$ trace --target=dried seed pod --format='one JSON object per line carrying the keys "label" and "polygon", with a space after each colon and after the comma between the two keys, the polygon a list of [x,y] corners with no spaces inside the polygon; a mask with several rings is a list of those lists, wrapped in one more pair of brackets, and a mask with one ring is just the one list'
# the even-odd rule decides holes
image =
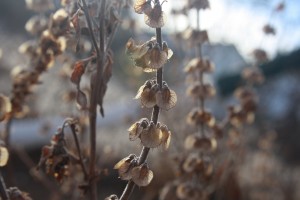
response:
{"label": "dried seed pod", "polygon": [[130,155],[124,158],[117,163],[114,167],[114,169],[117,169],[119,174],[119,177],[123,180],[130,180],[132,177],[131,170],[135,167],[137,163],[137,159],[136,155],[132,154],[130,154]]}
{"label": "dried seed pod", "polygon": [[51,10],[55,8],[53,0],[25,0],[26,4],[26,6],[27,8],[37,12],[41,12],[41,13],[46,11]]}
{"label": "dried seed pod", "polygon": [[152,48],[145,54],[145,58],[144,58],[147,65],[148,66],[144,68],[160,69],[158,68],[160,68],[167,62],[168,58],[168,53],[165,53],[167,52],[161,50],[158,43],[156,43],[153,48]]}
{"label": "dried seed pod", "polygon": [[264,79],[264,77],[261,70],[257,67],[248,67],[243,70],[242,75],[243,79],[246,79],[244,80],[251,82],[249,83],[259,84],[263,83]]}
{"label": "dried seed pod", "polygon": [[188,136],[185,141],[185,148],[188,149],[199,149],[207,151],[212,151],[216,150],[217,146],[217,142],[215,138],[212,138],[202,137],[198,135],[194,134]]}
{"label": "dried seed pod", "polygon": [[177,96],[175,92],[175,91],[169,89],[168,84],[167,86],[166,82],[163,82],[163,84],[162,89],[157,92],[156,95],[156,102],[157,104],[161,109],[168,110],[172,108],[176,105],[177,100]]}
{"label": "dried seed pod", "polygon": [[140,135],[140,137],[142,144],[146,147],[151,148],[155,148],[162,144],[163,134],[160,128],[152,122],[150,122],[149,126],[145,129],[144,129]]}
{"label": "dried seed pod", "polygon": [[145,43],[141,45],[137,45],[133,39],[131,37],[126,44],[126,54],[127,54],[133,59],[141,58],[141,57],[145,55],[150,48],[151,46],[151,44],[147,43]]}
{"label": "dried seed pod", "polygon": [[195,108],[189,113],[187,117],[187,121],[188,123],[193,125],[206,124],[210,127],[214,126],[215,122],[215,118],[213,116],[210,112],[204,110],[204,111],[198,108]]}
{"label": "dried seed pod", "polygon": [[144,16],[144,20],[146,24],[147,25],[152,28],[159,28],[163,27],[166,21],[166,18],[165,14],[162,10],[162,8],[159,2],[157,3],[156,3],[152,9],[147,10]]}
{"label": "dried seed pod", "polygon": [[202,44],[206,42],[209,42],[208,34],[206,30],[201,31],[190,28],[188,28],[188,29],[184,31],[182,35],[183,39],[187,41],[189,43],[187,43],[189,47],[194,47],[195,45]]}
{"label": "dried seed pod", "polygon": [[158,92],[159,88],[157,83],[155,82],[157,81],[146,81],[144,85],[140,87],[136,96],[135,99],[140,99],[142,105],[146,107],[147,108],[151,108],[155,106],[156,104],[156,93]]}
{"label": "dried seed pod", "polygon": [[136,0],[133,7],[134,7],[134,11],[139,14],[144,14],[142,13],[149,14],[151,12],[152,8],[151,4],[151,0]]}
{"label": "dried seed pod", "polygon": [[172,57],[173,53],[173,52],[170,48],[169,49],[167,44],[164,40],[163,44],[163,48],[162,46],[163,51],[167,54],[167,59],[170,59]]}
{"label": "dried seed pod", "polygon": [[135,167],[131,170],[132,180],[136,185],[140,186],[140,187],[149,185],[153,178],[153,173],[148,167],[146,163],[141,164],[143,165],[137,166]]}
{"label": "dried seed pod", "polygon": [[174,181],[170,183],[168,183],[166,184],[161,191],[159,196],[159,200],[178,200],[177,196],[176,195],[176,190],[178,185],[179,184]]}
{"label": "dried seed pod", "polygon": [[254,58],[255,58],[256,62],[261,63],[267,62],[268,60],[268,56],[265,50],[261,49],[255,49],[252,54],[253,54]]}
{"label": "dried seed pod", "polygon": [[136,122],[132,125],[131,126],[128,130],[129,132],[129,139],[132,141],[136,140],[140,135],[144,129],[148,127],[149,123],[149,120],[147,118],[143,118],[141,119],[137,122]]}
{"label": "dried seed pod", "polygon": [[199,71],[203,73],[210,73],[214,71],[214,65],[207,59],[194,58],[185,66],[184,71],[184,72],[189,73],[193,73],[197,71]]}
{"label": "dried seed pod", "polygon": [[6,147],[4,147],[1,143],[0,146],[1,144],[0,149],[0,167],[2,167],[6,165],[8,161],[9,157],[9,153]]}
{"label": "dried seed pod", "polygon": [[112,194],[114,195],[110,195],[110,196],[105,198],[104,200],[118,200],[120,199],[116,196],[118,195]]}
{"label": "dried seed pod", "polygon": [[184,183],[179,184],[176,190],[177,197],[180,199],[185,199],[194,200],[199,199],[199,194],[198,189],[194,187],[191,183],[186,182]]}
{"label": "dried seed pod", "polygon": [[64,37],[55,38],[49,31],[50,30],[47,30],[42,33],[40,41],[41,53],[46,55],[50,53],[54,56],[60,55],[65,50],[66,46],[66,41]]}
{"label": "dried seed pod", "polygon": [[186,93],[188,93],[186,94],[195,98],[209,98],[213,97],[216,93],[216,91],[214,87],[210,84],[203,84],[203,85],[198,81],[189,86]]}
{"label": "dried seed pod", "polygon": [[188,8],[193,9],[191,8],[199,9],[197,10],[204,9],[202,10],[210,8],[210,5],[208,0],[188,0]]}
{"label": "dried seed pod", "polygon": [[32,17],[26,22],[25,27],[26,31],[33,35],[40,35],[47,27],[47,18],[39,15],[40,16],[34,16]]}
{"label": "dried seed pod", "polygon": [[275,28],[268,24],[264,26],[263,29],[264,33],[268,35],[276,35],[276,31]]}
{"label": "dried seed pod", "polygon": [[197,167],[197,166],[202,165],[202,161],[201,157],[197,154],[195,153],[191,153],[193,154],[189,154],[187,158],[184,160],[183,165],[183,169],[186,173],[190,173],[195,172],[195,171]]}
{"label": "dried seed pod", "polygon": [[54,37],[58,38],[58,37],[63,35],[69,30],[70,26],[69,16],[65,9],[61,8],[62,9],[57,10],[53,15],[51,19],[51,21],[50,25],[49,30]]}
{"label": "dried seed pod", "polygon": [[9,98],[4,95],[0,94],[0,122],[4,120],[7,116],[8,117],[9,114],[12,110],[12,106]]}
{"label": "dried seed pod", "polygon": [[162,125],[161,124],[160,129],[162,133],[161,145],[164,147],[162,148],[166,150],[167,149],[168,149],[170,143],[171,137],[171,133],[168,129],[166,125]]}

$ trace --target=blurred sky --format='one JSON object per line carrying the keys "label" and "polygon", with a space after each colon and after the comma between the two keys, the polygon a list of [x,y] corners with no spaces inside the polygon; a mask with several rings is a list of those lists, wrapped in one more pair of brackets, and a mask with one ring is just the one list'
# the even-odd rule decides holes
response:
{"label": "blurred sky", "polygon": [[[233,43],[238,49],[245,59],[251,58],[250,54],[254,49],[260,47],[266,50],[270,56],[273,57],[279,52],[289,52],[300,47],[300,0],[285,0],[285,10],[271,14],[273,9],[283,0],[210,0],[211,9],[200,12],[200,21],[202,29],[207,29],[209,33],[210,41],[215,42]],[[182,16],[175,18],[169,15],[168,14],[166,29],[173,31],[175,30],[175,25],[177,30],[184,30],[189,22],[195,27],[196,15],[193,11],[189,14],[189,18]],[[163,9],[167,12],[170,12],[171,7],[176,8],[181,7],[185,1],[181,0],[169,0],[164,5]],[[275,27],[277,34],[274,36],[264,36],[262,29],[263,26],[268,23]]]}

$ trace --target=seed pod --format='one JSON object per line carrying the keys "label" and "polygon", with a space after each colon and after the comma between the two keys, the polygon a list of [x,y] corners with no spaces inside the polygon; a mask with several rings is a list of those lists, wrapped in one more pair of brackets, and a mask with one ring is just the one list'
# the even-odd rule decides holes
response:
{"label": "seed pod", "polygon": [[189,154],[187,158],[184,160],[183,165],[183,167],[182,165],[184,171],[188,173],[192,173],[193,172],[196,170],[197,166],[202,165],[202,161],[201,157],[197,154],[195,153],[191,153],[193,154]]}
{"label": "seed pod", "polygon": [[144,14],[142,13],[149,14],[151,12],[152,8],[151,4],[151,0],[136,0],[133,7],[134,7],[134,11],[139,14]]}
{"label": "seed pod", "polygon": [[191,183],[185,182],[187,183],[183,183],[179,184],[176,190],[177,197],[180,199],[185,199],[194,200],[199,199],[198,189],[194,187]]}
{"label": "seed pod", "polygon": [[166,17],[164,11],[163,13],[162,8],[159,2],[157,3],[156,3],[152,9],[147,10],[147,13],[145,13],[144,18],[145,24],[152,28],[159,28],[163,27],[166,21]]}
{"label": "seed pod", "polygon": [[163,85],[161,90],[156,93],[156,100],[157,104],[161,109],[168,110],[172,108],[176,105],[177,100],[177,96],[175,92],[174,91],[169,89],[168,85],[164,82],[163,81]]}
{"label": "seed pod", "polygon": [[26,22],[25,27],[26,31],[33,35],[38,35],[42,33],[47,27],[47,18],[39,15],[40,16],[34,16],[32,17]]}
{"label": "seed pod", "polygon": [[163,149],[166,149],[164,150],[168,149],[170,143],[171,137],[171,133],[168,129],[166,125],[162,125],[161,124],[160,129],[162,133],[161,146],[162,144]]}
{"label": "seed pod", "polygon": [[133,167],[137,164],[137,159],[136,155],[132,154],[130,154],[130,155],[124,158],[117,163],[114,167],[114,169],[117,169],[119,174],[119,177],[123,180],[130,180],[132,178],[131,171]]}
{"label": "seed pod", "polygon": [[188,149],[200,149],[206,151],[214,151],[217,147],[217,142],[215,138],[212,138],[202,137],[198,135],[194,134],[188,136],[185,141],[185,148]]}
{"label": "seed pod", "polygon": [[146,147],[151,148],[155,148],[159,146],[162,142],[163,134],[159,127],[152,122],[150,122],[149,126],[145,129],[144,129],[140,135],[140,137],[142,144]]}
{"label": "seed pod", "polygon": [[211,85],[210,84],[206,84],[202,85],[200,82],[196,82],[189,86],[186,93],[191,96],[195,98],[209,98],[213,97],[216,93],[216,92],[215,88]]}
{"label": "seed pod", "polygon": [[136,140],[140,135],[144,129],[148,127],[149,123],[149,120],[146,118],[142,118],[142,119],[137,122],[136,122],[132,125],[131,126],[128,130],[129,132],[129,139],[132,141]]}
{"label": "seed pod", "polygon": [[268,56],[265,50],[261,49],[255,49],[252,54],[253,54],[254,57],[257,63],[263,63],[268,61]]}
{"label": "seed pod", "polygon": [[136,45],[134,40],[131,37],[126,44],[126,54],[127,54],[133,59],[141,58],[142,56],[146,54],[150,47],[149,47],[148,43],[147,43],[140,45]]}
{"label": "seed pod", "polygon": [[167,54],[167,59],[170,59],[172,57],[173,53],[173,51],[169,48],[168,47],[166,42],[164,40],[163,45],[163,49],[162,47],[163,51]]}
{"label": "seed pod", "polygon": [[204,111],[198,108],[194,108],[188,115],[187,118],[187,122],[190,124],[195,125],[202,124],[200,123],[206,124],[210,127],[213,127],[215,123],[215,119],[211,113],[207,111],[204,110]]}
{"label": "seed pod", "polygon": [[8,117],[9,114],[12,110],[12,106],[9,98],[1,94],[0,95],[0,122],[4,120],[7,116]]}
{"label": "seed pod", "polygon": [[185,66],[184,71],[184,72],[189,73],[193,73],[197,71],[208,73],[210,73],[214,71],[214,66],[212,62],[211,62],[207,59],[194,58]]}
{"label": "seed pod", "polygon": [[159,89],[157,83],[153,81],[147,81],[144,85],[140,87],[136,96],[135,99],[140,99],[142,105],[146,107],[147,108],[151,108],[155,106],[156,104],[156,94]]}
{"label": "seed pod", "polygon": [[160,68],[167,62],[168,58],[168,53],[165,53],[167,52],[161,50],[158,43],[156,43],[153,48],[149,49],[149,50],[145,56],[145,61],[147,65],[147,67],[154,69],[158,69]]}
{"label": "seed pod", "polygon": [[268,24],[263,27],[263,32],[267,35],[276,35],[276,31],[274,27]]}
{"label": "seed pod", "polygon": [[140,187],[149,185],[153,178],[153,173],[148,167],[146,163],[145,163],[141,165],[133,168],[131,171],[132,177],[133,182]]}

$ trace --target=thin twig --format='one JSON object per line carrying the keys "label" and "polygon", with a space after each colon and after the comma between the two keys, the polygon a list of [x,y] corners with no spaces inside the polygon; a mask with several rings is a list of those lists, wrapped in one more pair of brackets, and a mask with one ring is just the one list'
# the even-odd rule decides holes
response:
{"label": "thin twig", "polygon": [[6,200],[10,199],[9,198],[6,190],[6,186],[4,180],[2,176],[1,171],[0,172],[0,193],[1,199]]}

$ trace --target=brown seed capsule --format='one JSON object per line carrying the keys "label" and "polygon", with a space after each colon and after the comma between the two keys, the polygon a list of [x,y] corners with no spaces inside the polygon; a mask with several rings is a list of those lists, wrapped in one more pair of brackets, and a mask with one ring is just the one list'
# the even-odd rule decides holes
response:
{"label": "brown seed capsule", "polygon": [[214,151],[217,147],[217,142],[215,138],[212,138],[202,137],[198,135],[194,134],[188,136],[185,141],[185,148],[188,149],[200,149],[206,151]]}
{"label": "brown seed capsule", "polygon": [[149,123],[149,120],[147,118],[143,118],[141,119],[137,122],[136,122],[132,125],[131,126],[128,130],[129,132],[129,139],[132,141],[136,140],[140,135],[144,129],[148,127]]}
{"label": "brown seed capsule", "polygon": [[26,22],[25,27],[26,31],[33,35],[38,35],[42,33],[47,27],[47,20],[46,18],[39,15],[40,16],[34,16],[32,17]]}
{"label": "brown seed capsule", "polygon": [[132,177],[133,182],[140,187],[149,185],[153,178],[153,173],[148,167],[146,163],[145,163],[141,165],[133,168],[131,171]]}
{"label": "brown seed capsule", "polygon": [[141,58],[142,56],[146,54],[150,47],[148,44],[149,43],[145,43],[141,45],[137,45],[133,39],[131,37],[126,44],[126,54],[127,54],[133,59]]}
{"label": "brown seed capsule", "polygon": [[149,126],[145,129],[144,129],[140,135],[140,138],[142,143],[145,147],[152,148],[157,148],[162,142],[163,134],[160,128],[152,122],[150,122]]}
{"label": "brown seed capsule", "polygon": [[214,87],[210,84],[203,84],[203,85],[198,81],[199,82],[194,82],[193,84],[189,86],[186,93],[188,93],[186,94],[195,98],[209,98],[213,97],[216,93],[216,91]]}
{"label": "brown seed capsule", "polygon": [[263,63],[268,61],[268,56],[265,50],[261,49],[255,49],[252,54],[253,54],[254,57],[257,63]]}
{"label": "brown seed capsule", "polygon": [[156,93],[157,93],[159,89],[157,83],[153,81],[147,81],[144,85],[140,87],[136,96],[135,99],[140,99],[142,105],[146,107],[147,108],[151,108],[155,106],[156,104]]}
{"label": "brown seed capsule", "polygon": [[4,120],[12,110],[12,106],[9,98],[4,95],[0,94],[0,122]]}
{"label": "brown seed capsule", "polygon": [[150,10],[149,10],[150,12],[147,11],[148,13],[145,13],[144,18],[145,24],[152,28],[160,28],[164,26],[166,19],[165,13],[162,10],[162,8],[159,2],[154,5],[154,7]]}
{"label": "brown seed capsule", "polygon": [[131,171],[136,165],[137,159],[136,155],[132,154],[130,154],[130,155],[124,158],[117,163],[114,167],[114,169],[117,169],[119,174],[119,177],[123,180],[130,180],[132,177]]}
{"label": "brown seed capsule", "polygon": [[202,124],[200,123],[206,124],[210,127],[214,126],[215,122],[215,119],[211,113],[207,111],[196,108],[189,113],[187,117],[187,121],[189,124],[193,124],[195,125]]}
{"label": "brown seed capsule", "polygon": [[161,109],[168,110],[172,108],[176,105],[177,100],[177,96],[175,92],[174,91],[169,89],[168,85],[164,82],[161,90],[159,90],[156,94],[156,102],[157,104]]}
{"label": "brown seed capsule", "polygon": [[168,54],[164,51],[161,50],[158,43],[156,43],[153,48],[152,48],[145,54],[145,58],[144,58],[146,63],[149,68],[158,69],[160,68],[167,62],[168,58]]}
{"label": "brown seed capsule", "polygon": [[190,154],[189,154],[187,158],[184,160],[183,164],[183,168],[185,172],[190,173],[194,172],[196,170],[197,166],[201,165],[202,164],[202,160],[200,156],[198,154],[194,153]]}
{"label": "brown seed capsule", "polygon": [[144,14],[142,13],[149,14],[151,12],[152,8],[151,4],[151,0],[136,0],[133,7],[134,7],[134,11],[139,14]]}

